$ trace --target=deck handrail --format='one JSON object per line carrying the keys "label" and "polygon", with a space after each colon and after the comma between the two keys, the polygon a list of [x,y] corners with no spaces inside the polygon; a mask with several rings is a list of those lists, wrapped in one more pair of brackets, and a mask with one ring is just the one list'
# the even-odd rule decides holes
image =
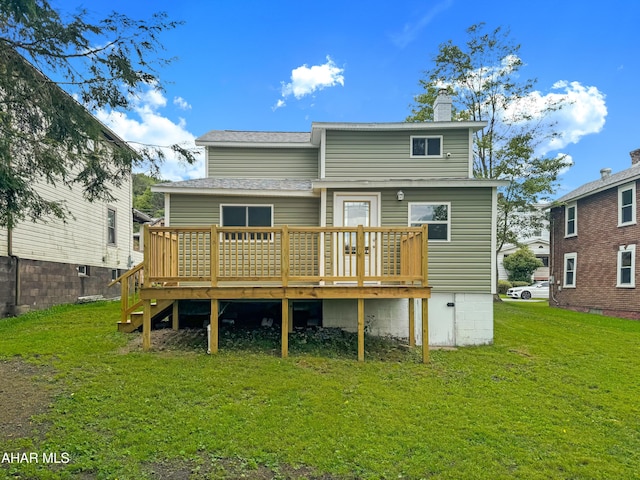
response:
{"label": "deck handrail", "polygon": [[417,227],[301,227],[295,226],[261,227],[224,227],[213,226],[144,227],[144,269],[148,283],[185,282],[206,282],[215,287],[222,282],[271,282],[283,286],[298,283],[327,283],[354,282],[361,286],[369,282],[399,284],[414,284],[427,285],[427,226]]}
{"label": "deck handrail", "polygon": [[118,283],[121,285],[121,321],[124,323],[129,320],[130,314],[142,307],[143,301],[140,299],[139,292],[142,286],[144,278],[143,269],[144,271],[144,263],[140,263],[135,267],[127,271],[107,285],[110,287]]}

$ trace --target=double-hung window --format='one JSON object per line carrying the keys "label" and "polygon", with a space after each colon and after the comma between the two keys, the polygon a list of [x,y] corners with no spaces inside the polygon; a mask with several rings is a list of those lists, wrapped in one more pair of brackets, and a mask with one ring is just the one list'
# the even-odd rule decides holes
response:
{"label": "double-hung window", "polygon": [[[221,205],[221,222],[223,227],[272,227],[273,223],[273,206],[269,205]],[[265,240],[270,238],[270,233],[259,233],[257,234],[252,234],[251,238],[261,239]],[[233,233],[228,233],[227,238],[235,239],[237,234]]]}
{"label": "double-hung window", "polygon": [[630,288],[635,288],[635,249],[636,245],[632,244],[625,247],[620,247],[618,252],[617,271],[617,287]]}
{"label": "double-hung window", "polygon": [[577,257],[577,253],[573,252],[574,253],[566,253],[564,256],[564,263],[563,286],[565,288],[575,288],[576,286]]}
{"label": "double-hung window", "polygon": [[411,152],[410,157],[417,158],[442,157],[442,136],[410,136],[411,144]]}
{"label": "double-hung window", "polygon": [[116,245],[116,211],[111,208],[107,208],[107,243],[110,245]]}
{"label": "double-hung window", "polygon": [[409,202],[409,226],[415,227],[428,224],[428,239],[436,241],[450,241],[450,213],[451,207],[450,203],[431,203],[423,202],[419,203]]}
{"label": "double-hung window", "polygon": [[631,184],[625,185],[618,188],[618,226],[622,226],[631,225],[636,223],[636,187],[635,182]]}
{"label": "double-hung window", "polygon": [[565,237],[576,236],[577,234],[577,203],[573,203],[567,205],[565,209]]}

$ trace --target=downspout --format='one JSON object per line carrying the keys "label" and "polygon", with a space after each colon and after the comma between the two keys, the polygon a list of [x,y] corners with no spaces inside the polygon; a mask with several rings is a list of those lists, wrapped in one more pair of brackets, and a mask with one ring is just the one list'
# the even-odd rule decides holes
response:
{"label": "downspout", "polygon": [[14,254],[13,249],[13,227],[9,226],[7,229],[7,251],[9,258],[11,258],[15,266],[14,279],[15,283],[14,292],[14,304],[12,310],[13,315],[17,310],[18,305],[20,305],[21,292],[20,289],[21,282],[20,269],[20,258]]}
{"label": "downspout", "polygon": [[549,227],[550,234],[549,238],[550,242],[550,269],[551,273],[550,278],[550,289],[551,299],[558,307],[559,303],[555,296],[556,280],[554,265],[555,265],[554,236],[554,216],[550,208],[549,223]]}

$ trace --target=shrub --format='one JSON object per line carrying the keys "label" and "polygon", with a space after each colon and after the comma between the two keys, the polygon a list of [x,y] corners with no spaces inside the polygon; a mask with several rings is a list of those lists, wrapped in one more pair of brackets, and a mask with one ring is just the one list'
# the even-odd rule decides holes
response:
{"label": "shrub", "polygon": [[527,286],[531,285],[531,282],[519,281],[514,281],[516,282],[512,282],[513,287],[520,287]]}
{"label": "shrub", "polygon": [[522,247],[514,253],[505,257],[503,261],[504,268],[509,272],[509,281],[513,282],[517,281],[526,282],[529,286],[532,273],[538,268],[543,266],[543,264],[528,247]]}
{"label": "shrub", "polygon": [[507,290],[513,287],[513,286],[509,281],[505,280],[498,280],[498,293],[501,294],[506,294]]}

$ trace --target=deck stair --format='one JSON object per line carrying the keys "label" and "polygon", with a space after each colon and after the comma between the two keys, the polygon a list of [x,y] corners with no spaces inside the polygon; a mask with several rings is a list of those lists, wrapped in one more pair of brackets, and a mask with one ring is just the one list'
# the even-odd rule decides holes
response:
{"label": "deck stair", "polygon": [[[174,301],[170,300],[159,300],[151,303],[151,318],[152,322],[165,318],[172,312]],[[125,333],[130,333],[141,327],[143,322],[143,310],[131,312],[128,320],[118,322],[118,331]]]}

